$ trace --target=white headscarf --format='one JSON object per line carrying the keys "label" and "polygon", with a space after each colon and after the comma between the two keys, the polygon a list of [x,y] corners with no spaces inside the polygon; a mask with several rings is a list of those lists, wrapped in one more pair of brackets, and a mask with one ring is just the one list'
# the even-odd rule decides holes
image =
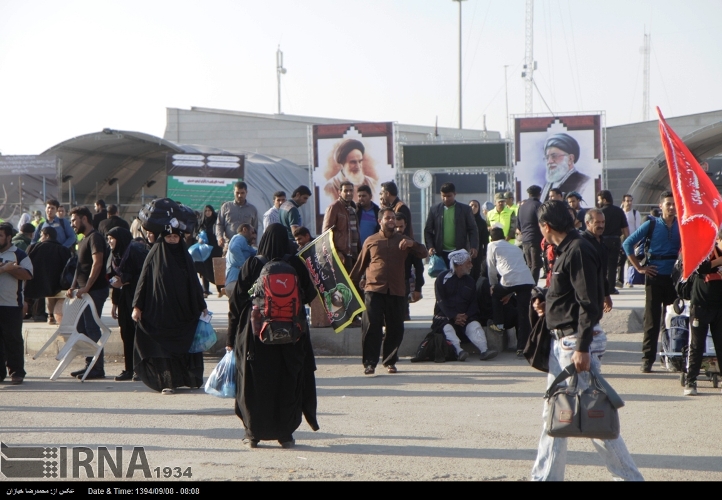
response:
{"label": "white headscarf", "polygon": [[456,250],[448,254],[450,265],[450,272],[446,274],[444,279],[444,283],[453,275],[455,274],[455,265],[459,265],[467,262],[470,258],[470,254],[464,249]]}
{"label": "white headscarf", "polygon": [[23,224],[29,223],[32,219],[30,214],[28,213],[23,213],[20,217],[18,224],[18,228],[21,228]]}

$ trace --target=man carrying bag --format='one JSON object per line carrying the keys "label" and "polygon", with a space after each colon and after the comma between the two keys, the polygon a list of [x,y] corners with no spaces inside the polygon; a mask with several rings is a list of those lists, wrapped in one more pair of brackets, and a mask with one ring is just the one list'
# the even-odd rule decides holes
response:
{"label": "man carrying bag", "polygon": [[[577,391],[584,391],[591,385],[590,369],[599,374],[601,366],[600,360],[606,349],[606,335],[599,325],[603,310],[604,292],[604,279],[600,258],[595,249],[574,230],[574,221],[566,205],[560,201],[547,201],[538,210],[539,225],[544,238],[556,247],[556,260],[552,271],[554,276],[544,302],[535,299],[533,305],[537,314],[546,316],[546,323],[552,338],[548,367],[548,388],[557,384],[557,378],[568,365],[573,364],[577,373]],[[566,438],[550,436],[546,425],[552,406],[545,399],[543,413],[544,428],[541,435],[537,456],[530,478],[535,481],[560,481],[564,479],[566,460]],[[621,436],[615,439],[593,439],[594,446],[603,458],[608,469],[616,479],[639,481],[643,480]]]}

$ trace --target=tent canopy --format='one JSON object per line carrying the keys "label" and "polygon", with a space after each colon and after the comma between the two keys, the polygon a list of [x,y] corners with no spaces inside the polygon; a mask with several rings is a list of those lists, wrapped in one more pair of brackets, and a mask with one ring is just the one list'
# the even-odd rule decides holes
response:
{"label": "tent canopy", "polygon": [[[180,145],[155,136],[139,132],[104,129],[103,131],[75,137],[51,147],[42,154],[55,155],[60,158],[61,202],[69,203],[71,185],[74,204],[91,205],[98,199],[104,199],[108,203],[117,203],[117,192],[119,196],[121,215],[127,218],[137,213],[143,203],[155,197],[164,197],[166,193],[166,154],[171,153],[190,153],[243,155],[245,159],[245,181],[249,187],[247,200],[259,210],[259,219],[265,211],[272,206],[274,192],[284,190],[289,198],[293,190],[300,185],[309,185],[308,172],[294,163],[281,158],[238,150],[226,150],[198,145]],[[301,208],[303,220],[312,223],[312,202]],[[228,200],[233,200],[233,192],[229,189]],[[146,199],[140,200],[143,192]]]}

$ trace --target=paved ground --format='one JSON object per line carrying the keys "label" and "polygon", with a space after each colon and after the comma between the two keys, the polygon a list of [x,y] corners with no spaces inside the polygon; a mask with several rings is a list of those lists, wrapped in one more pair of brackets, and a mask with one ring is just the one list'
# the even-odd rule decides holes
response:
{"label": "paved ground", "polygon": [[[546,378],[506,352],[493,361],[412,364],[402,359],[397,375],[364,376],[357,357],[318,357],[319,432],[314,433],[304,422],[296,433],[297,448],[283,451],[276,443],[262,443],[258,450],[241,448],[242,425],[233,412],[233,401],[215,398],[198,391],[182,391],[172,396],[160,396],[140,383],[105,380],[82,383],[65,376],[53,383],[47,379],[57,363],[50,357],[27,361],[29,376],[21,387],[0,383],[0,441],[10,445],[124,446],[127,458],[132,446],[144,446],[150,467],[192,467],[193,480],[527,480],[541,429],[540,415]],[[604,370],[607,377],[628,404],[621,411],[622,433],[638,466],[648,480],[722,480],[722,428],[714,424],[722,396],[709,382],[701,382],[698,398],[683,397],[676,373],[641,374],[638,370],[641,334],[610,334]],[[606,480],[610,478],[589,440],[570,440],[567,475],[569,480]],[[107,360],[107,373],[119,372],[121,363]],[[206,376],[212,370],[216,360],[206,358]],[[77,360],[71,369],[82,366]]]}

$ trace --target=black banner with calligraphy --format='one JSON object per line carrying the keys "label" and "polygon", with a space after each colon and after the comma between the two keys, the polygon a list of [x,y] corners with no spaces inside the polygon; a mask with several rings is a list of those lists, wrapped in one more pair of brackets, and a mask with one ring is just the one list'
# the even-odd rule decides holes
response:
{"label": "black banner with calligraphy", "polygon": [[349,325],[357,315],[365,311],[365,306],[337,254],[333,244],[332,229],[329,229],[299,251],[298,256],[304,261],[324,307],[329,320],[335,332],[339,333]]}

